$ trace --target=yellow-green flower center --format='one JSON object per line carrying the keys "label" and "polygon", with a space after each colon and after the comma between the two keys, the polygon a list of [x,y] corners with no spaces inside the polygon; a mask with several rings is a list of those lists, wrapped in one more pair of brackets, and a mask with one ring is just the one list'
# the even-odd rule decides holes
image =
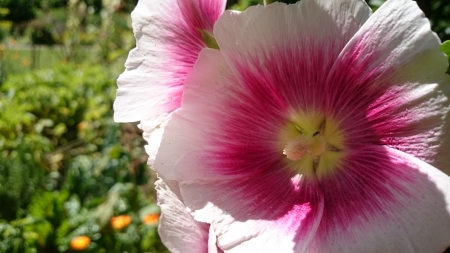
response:
{"label": "yellow-green flower center", "polygon": [[338,167],[345,154],[344,137],[337,124],[330,118],[326,118],[323,114],[315,113],[304,114],[296,113],[286,125],[282,132],[280,139],[280,149],[287,159],[288,167],[292,169],[299,174],[323,176],[331,173]]}

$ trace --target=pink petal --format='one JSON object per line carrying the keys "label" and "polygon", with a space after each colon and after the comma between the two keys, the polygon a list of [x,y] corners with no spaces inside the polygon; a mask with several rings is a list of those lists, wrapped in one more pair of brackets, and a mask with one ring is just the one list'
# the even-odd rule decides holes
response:
{"label": "pink petal", "polygon": [[[274,250],[306,250],[320,219],[323,202],[321,192],[314,180],[308,180],[286,169],[281,152],[272,152],[278,144],[264,139],[277,136],[276,125],[271,122],[278,117],[260,109],[265,107],[254,107],[255,111],[246,111],[248,105],[236,83],[220,52],[215,50],[203,49],[193,70],[188,76],[182,107],[175,113],[165,129],[164,139],[153,167],[164,177],[182,180],[182,195],[185,203],[194,214],[196,220],[211,223],[215,233],[218,237],[218,245],[223,249],[230,252],[248,252],[255,249],[259,252],[274,252]],[[194,181],[185,182],[190,179]]]}
{"label": "pink petal", "polygon": [[449,77],[443,74],[447,67],[447,57],[439,50],[440,40],[431,30],[427,19],[414,1],[406,0],[397,1],[388,1],[371,16],[345,47],[330,72],[325,86],[326,100],[326,110],[340,120],[340,124],[351,141],[345,144],[350,147],[367,143],[387,145],[411,154],[445,171],[450,174],[450,161],[445,157],[450,147],[450,134],[444,134],[444,129],[449,129],[449,100],[450,91],[446,86],[450,85]]}
{"label": "pink petal", "polygon": [[308,252],[344,252],[348,253],[357,252],[443,252],[450,244],[450,177],[428,164],[410,155],[394,149],[377,146],[364,146],[350,154],[345,163],[336,174],[327,178],[322,178],[320,184],[323,190],[325,206],[322,219],[312,246]]}
{"label": "pink petal", "polygon": [[160,218],[159,233],[162,241],[169,250],[174,253],[194,252],[215,253],[219,253],[220,251],[216,245],[216,237],[210,228],[209,224],[195,221],[192,216],[188,213],[180,195],[178,183],[175,181],[164,181],[160,179],[155,183],[158,196],[158,205],[160,205],[162,214]]}
{"label": "pink petal", "polygon": [[226,1],[222,0],[177,0],[182,16],[188,27],[192,29],[192,33],[195,33],[197,29],[201,29],[210,32],[212,32],[214,24],[223,12],[225,8]]}
{"label": "pink petal", "polygon": [[297,4],[289,5],[274,3],[269,6],[261,6],[251,7],[241,13],[231,12],[225,12],[215,25],[214,35],[226,60],[242,85],[255,95],[267,100],[273,100],[279,107],[285,107],[287,103],[294,104],[302,109],[313,110],[318,102],[311,99],[320,96],[323,92],[323,86],[331,67],[343,48],[369,16],[371,11],[364,1],[342,0],[337,1],[323,0],[303,0]]}
{"label": "pink petal", "polygon": [[210,223],[215,233],[218,237],[218,245],[227,252],[305,252],[314,236],[322,214],[323,203],[321,190],[317,182],[287,173],[281,168],[275,169],[256,177],[230,181],[186,182],[180,185],[183,197],[196,220]]}
{"label": "pink petal", "polygon": [[[193,71],[188,76],[183,97],[182,107],[175,113],[165,128],[165,132],[154,167],[162,177],[173,180],[206,179],[220,179],[237,177],[233,171],[219,173],[210,168],[208,161],[214,162],[219,154],[217,149],[221,149],[229,137],[221,134],[223,125],[216,124],[226,124],[226,119],[232,116],[240,116],[251,121],[252,115],[244,111],[232,110],[236,104],[242,105],[236,97],[238,85],[235,79],[219,51],[205,48],[200,54]],[[247,130],[242,129],[241,135],[236,137],[235,141],[240,142],[247,134]],[[230,129],[239,135],[241,129]],[[241,173],[256,173],[251,171],[240,170]],[[229,127],[235,127],[231,123]]]}
{"label": "pink petal", "polygon": [[117,96],[114,106],[115,113],[114,117],[117,122],[131,122],[143,120],[157,121],[150,124],[157,125],[162,114],[168,114],[179,107],[182,93],[182,86],[187,75],[196,60],[201,49],[205,47],[199,29],[203,29],[211,32],[214,23],[224,10],[226,0],[186,0],[182,1],[172,0],[140,0],[132,14],[133,28],[137,43],[136,48],[131,51],[125,65],[127,70],[118,78]]}

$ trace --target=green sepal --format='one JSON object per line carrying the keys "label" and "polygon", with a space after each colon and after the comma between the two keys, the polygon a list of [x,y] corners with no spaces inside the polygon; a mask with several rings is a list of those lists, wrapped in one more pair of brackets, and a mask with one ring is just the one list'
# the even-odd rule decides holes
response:
{"label": "green sepal", "polygon": [[201,34],[202,38],[202,39],[205,44],[208,48],[219,49],[220,49],[219,46],[216,41],[213,35],[207,31],[200,29],[199,30]]}
{"label": "green sepal", "polygon": [[450,40],[446,40],[448,41],[443,42],[440,47],[441,51],[445,54],[446,54],[448,59],[449,65],[447,69],[447,74],[450,74]]}

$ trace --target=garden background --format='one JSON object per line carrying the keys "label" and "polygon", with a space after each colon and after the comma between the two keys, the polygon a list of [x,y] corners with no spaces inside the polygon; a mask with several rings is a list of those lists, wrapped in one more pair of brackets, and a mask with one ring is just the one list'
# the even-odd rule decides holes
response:
{"label": "garden background", "polygon": [[[130,14],[138,0],[0,0],[0,253],[43,252],[47,253],[60,252],[168,252],[160,241],[157,232],[159,212],[156,202],[153,186],[156,177],[146,164],[147,157],[143,148],[145,144],[136,123],[122,124],[115,123],[112,118],[117,76],[125,70],[123,66],[128,53],[135,45],[131,25]],[[430,20],[433,29],[443,41],[450,39],[450,0],[422,0],[417,2]],[[251,5],[263,2],[255,0],[228,1],[227,7],[242,10]],[[367,1],[375,9],[384,1]]]}

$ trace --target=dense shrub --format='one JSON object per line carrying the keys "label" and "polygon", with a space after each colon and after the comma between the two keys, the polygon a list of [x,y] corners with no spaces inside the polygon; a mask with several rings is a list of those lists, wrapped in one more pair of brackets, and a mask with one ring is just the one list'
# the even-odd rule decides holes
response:
{"label": "dense shrub", "polygon": [[[146,224],[143,220],[146,215],[159,213],[158,209],[145,187],[150,176],[142,146],[142,139],[135,126],[130,124],[122,126],[112,121],[112,105],[116,90],[115,77],[109,69],[99,65],[91,66],[61,65],[53,69],[36,71],[18,75],[10,75],[0,89],[0,156],[0,197],[2,201],[0,208],[0,252],[65,252],[69,250],[71,240],[80,235],[87,236],[90,242],[86,250],[90,252],[109,252],[115,249],[131,252],[164,252],[164,248],[159,241],[155,224]],[[131,221],[123,228],[118,230],[113,228],[110,223],[111,218],[123,214]]]}

